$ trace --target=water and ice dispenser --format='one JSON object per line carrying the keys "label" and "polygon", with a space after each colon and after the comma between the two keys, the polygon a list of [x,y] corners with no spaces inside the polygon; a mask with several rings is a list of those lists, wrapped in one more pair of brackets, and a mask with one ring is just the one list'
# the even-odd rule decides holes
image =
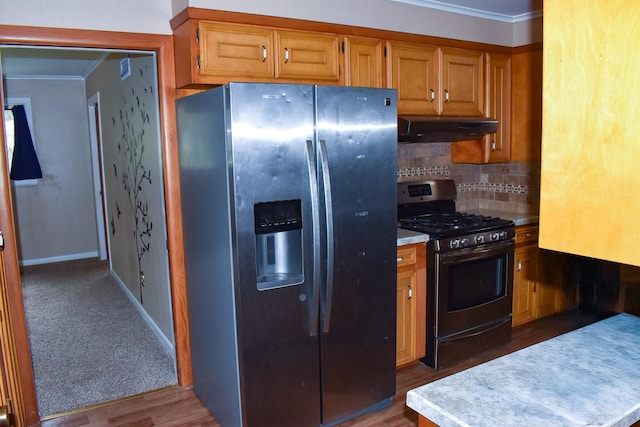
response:
{"label": "water and ice dispenser", "polygon": [[254,204],[254,215],[255,221],[257,289],[264,290],[300,284],[304,281],[303,268],[301,200],[286,200],[261,203]]}

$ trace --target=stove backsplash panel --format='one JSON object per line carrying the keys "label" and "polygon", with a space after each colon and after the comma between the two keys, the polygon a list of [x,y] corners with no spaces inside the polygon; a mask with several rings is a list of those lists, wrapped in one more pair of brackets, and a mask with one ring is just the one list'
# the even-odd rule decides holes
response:
{"label": "stove backsplash panel", "polygon": [[451,163],[451,143],[431,143],[427,144],[398,144],[398,168],[397,172],[398,182],[426,179],[454,179],[458,190],[457,209],[462,211],[471,209],[482,208],[510,212],[538,214],[539,208],[540,164],[526,162],[515,162],[480,165]]}

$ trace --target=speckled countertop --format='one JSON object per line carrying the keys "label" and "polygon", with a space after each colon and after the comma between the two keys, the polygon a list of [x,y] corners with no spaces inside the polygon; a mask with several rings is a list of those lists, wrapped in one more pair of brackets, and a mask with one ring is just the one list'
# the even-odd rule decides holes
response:
{"label": "speckled countertop", "polygon": [[397,244],[398,246],[416,243],[426,242],[429,238],[428,234],[420,233],[415,231],[398,228],[397,231],[398,238],[397,239]]}
{"label": "speckled countertop", "polygon": [[483,209],[477,208],[479,209],[473,209],[465,210],[464,212],[488,216],[501,217],[499,218],[507,219],[513,221],[516,226],[523,225],[533,224],[538,223],[540,217],[536,214],[516,213],[508,212],[504,212],[496,210]]}
{"label": "speckled countertop", "polygon": [[623,313],[477,366],[409,391],[406,400],[408,406],[441,427],[456,426],[563,426],[629,426],[640,419],[640,317]]}

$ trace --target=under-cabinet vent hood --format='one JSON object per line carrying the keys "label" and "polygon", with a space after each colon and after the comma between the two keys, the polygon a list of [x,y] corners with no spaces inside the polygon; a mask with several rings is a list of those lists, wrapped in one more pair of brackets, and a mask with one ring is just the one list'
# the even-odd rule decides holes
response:
{"label": "under-cabinet vent hood", "polygon": [[497,132],[498,121],[494,119],[482,117],[457,117],[435,116],[398,116],[398,141],[402,143],[419,142],[449,142],[481,139],[484,135]]}

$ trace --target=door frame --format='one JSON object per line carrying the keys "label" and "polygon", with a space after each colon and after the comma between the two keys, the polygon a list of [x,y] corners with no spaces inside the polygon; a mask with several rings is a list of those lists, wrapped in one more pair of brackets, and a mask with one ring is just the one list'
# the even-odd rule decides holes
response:
{"label": "door frame", "polygon": [[[173,37],[169,35],[160,35],[103,31],[7,25],[0,25],[0,44],[58,47],[93,48],[152,51],[156,52],[158,75],[158,94],[161,126],[162,163],[164,172],[165,204],[170,275],[170,288],[172,299],[178,384],[184,387],[192,384],[183,242],[175,105],[176,99]],[[10,311],[16,343],[17,354],[30,355],[29,346],[21,287],[14,219],[4,144],[4,132],[0,137],[0,226],[5,238],[5,248],[6,276],[9,288],[8,305],[5,309]],[[39,425],[39,419],[31,361],[30,357],[22,357],[16,361],[22,386],[22,396],[26,411],[26,425]],[[4,98],[4,89],[0,83],[0,97]]]}

